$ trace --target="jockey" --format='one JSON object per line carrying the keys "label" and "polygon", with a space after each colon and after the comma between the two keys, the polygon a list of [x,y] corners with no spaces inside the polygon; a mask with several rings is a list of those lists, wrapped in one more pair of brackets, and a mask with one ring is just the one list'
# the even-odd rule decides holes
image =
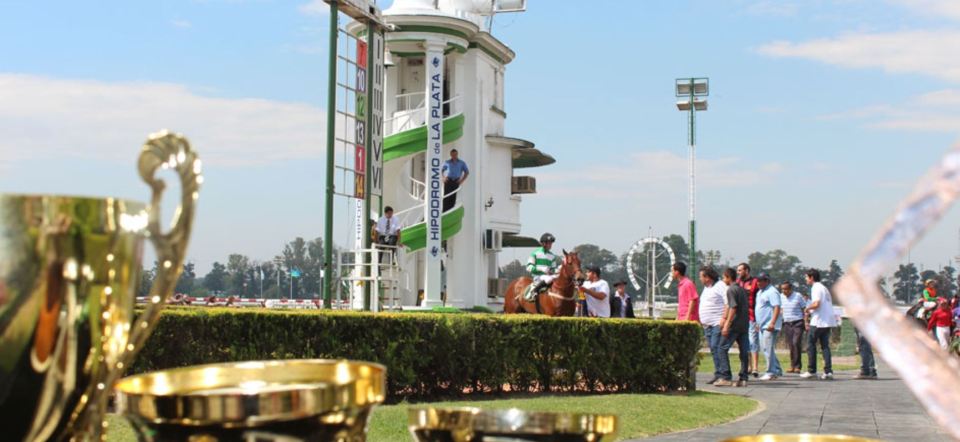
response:
{"label": "jockey", "polygon": [[549,233],[544,233],[540,239],[541,247],[533,251],[530,256],[526,265],[526,270],[533,276],[535,285],[528,295],[532,298],[541,291],[553,282],[557,275],[560,263],[560,258],[551,251],[552,246],[555,241],[555,237]]}

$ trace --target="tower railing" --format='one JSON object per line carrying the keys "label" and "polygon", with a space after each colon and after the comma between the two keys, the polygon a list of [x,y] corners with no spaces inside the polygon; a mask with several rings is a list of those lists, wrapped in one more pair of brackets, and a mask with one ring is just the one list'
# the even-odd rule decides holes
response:
{"label": "tower railing", "polygon": [[402,94],[396,96],[396,105],[395,112],[400,112],[425,108],[425,100],[426,94],[422,90],[421,92],[417,92]]}
{"label": "tower railing", "polygon": [[[421,99],[417,108],[407,109],[402,111],[398,109],[391,118],[384,120],[385,134],[387,136],[426,125],[426,113],[427,103]],[[445,118],[451,115],[455,115],[462,112],[460,108],[460,96],[455,96],[442,103],[443,117]]]}
{"label": "tower railing", "polygon": [[[423,185],[421,199],[422,202],[413,206],[397,212],[395,212],[394,217],[398,219],[402,226],[408,227],[412,225],[417,224],[423,221],[423,210],[426,203],[423,199],[426,195],[426,185],[412,178],[411,181],[414,181]],[[443,196],[442,199],[456,194],[463,188],[461,187],[448,194]]]}

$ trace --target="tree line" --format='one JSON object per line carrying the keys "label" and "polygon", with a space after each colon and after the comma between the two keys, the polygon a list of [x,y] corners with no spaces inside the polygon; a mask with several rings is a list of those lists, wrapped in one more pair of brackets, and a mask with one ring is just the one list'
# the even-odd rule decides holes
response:
{"label": "tree line", "polygon": [[[763,252],[758,251],[749,254],[746,260],[734,262],[717,250],[703,250],[697,252],[697,269],[711,266],[719,271],[726,267],[734,267],[741,262],[748,262],[754,275],[765,271],[774,283],[789,281],[802,293],[810,293],[804,277],[805,272],[812,267],[820,270],[823,283],[830,287],[843,276],[844,271],[835,258],[824,267],[804,265],[798,257],[780,249]],[[923,290],[923,281],[934,278],[938,283],[938,296],[952,297],[958,290],[957,272],[954,267],[947,265],[938,270],[919,270],[914,263],[901,264],[893,275],[880,279],[880,287],[889,298],[904,303],[914,302]],[[627,282],[627,292],[636,299],[638,295],[647,296],[649,282],[638,280],[640,288],[636,288],[630,283],[626,261],[629,249],[619,255],[593,244],[580,244],[573,249],[578,252],[582,266],[597,266],[602,270],[603,278],[611,283],[622,280]],[[672,249],[678,262],[690,263],[688,245],[682,235],[671,234],[662,238]],[[521,276],[529,276],[525,269],[526,259],[513,261],[500,268],[500,277],[511,280]],[[634,270],[637,276],[643,278],[649,265],[649,253],[638,253],[634,261]],[[676,301],[676,284],[665,290],[661,284],[657,299],[672,302]],[[659,276],[666,276],[662,273],[669,271],[669,255],[663,254],[656,258],[656,266]],[[700,286],[697,275],[688,275],[694,281]]]}
{"label": "tree line", "polygon": [[[286,298],[294,299],[319,297],[321,291],[321,273],[323,265],[323,242],[321,237],[308,241],[301,237],[297,237],[283,246],[279,253],[269,260],[258,260],[239,253],[230,254],[223,262],[217,261],[213,263],[210,270],[206,275],[200,276],[196,273],[195,264],[191,262],[185,263],[182,273],[176,285],[175,292],[196,297],[219,296],[233,296],[255,298],[262,296],[269,299]],[[155,261],[153,269],[142,269],[138,291],[138,296],[146,296],[153,281],[157,274],[158,265]]]}

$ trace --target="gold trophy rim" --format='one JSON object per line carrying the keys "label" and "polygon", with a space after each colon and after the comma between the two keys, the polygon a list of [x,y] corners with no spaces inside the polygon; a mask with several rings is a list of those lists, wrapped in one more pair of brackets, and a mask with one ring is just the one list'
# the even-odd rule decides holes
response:
{"label": "gold trophy rim", "polygon": [[431,430],[462,431],[467,430],[473,432],[545,435],[562,434],[574,435],[579,434],[589,434],[607,436],[616,434],[619,428],[618,416],[610,414],[566,412],[530,411],[515,408],[501,409],[485,409],[474,407],[427,407],[423,408],[411,408],[408,413],[410,431]]}
{"label": "gold trophy rim", "polygon": [[296,360],[267,360],[205,364],[144,373],[123,378],[115,386],[117,412],[129,418],[150,423],[195,427],[202,426],[218,426],[226,428],[255,427],[260,425],[324,415],[324,423],[337,423],[338,419],[348,419],[356,411],[373,407],[384,402],[386,395],[386,367],[376,363],[338,359],[300,359]]}

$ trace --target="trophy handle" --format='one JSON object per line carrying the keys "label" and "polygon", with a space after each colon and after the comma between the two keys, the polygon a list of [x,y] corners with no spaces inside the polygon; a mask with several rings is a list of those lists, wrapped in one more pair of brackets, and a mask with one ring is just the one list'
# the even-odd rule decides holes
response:
{"label": "trophy handle", "polygon": [[[158,272],[150,289],[146,308],[132,323],[128,343],[121,361],[124,366],[110,368],[121,373],[145,343],[156,324],[161,310],[172,293],[182,271],[186,250],[192,227],[199,187],[203,180],[201,173],[201,162],[191,148],[188,140],[181,135],[164,130],[151,135],[142,148],[138,163],[138,170],[141,177],[151,188],[152,196],[148,211],[147,232],[156,250],[158,264]],[[160,206],[166,183],[155,176],[159,169],[172,169],[178,174],[181,184],[181,195],[180,204],[174,214],[172,226],[168,232],[163,232],[160,220]]]}
{"label": "trophy handle", "polygon": [[[70,421],[78,423],[75,431],[90,440],[100,440],[106,425],[102,420],[102,413],[106,408],[108,396],[104,390],[110,391],[118,380],[125,372],[157,324],[161,310],[172,293],[182,270],[187,245],[191,231],[199,187],[203,180],[201,173],[201,163],[191,148],[188,140],[181,135],[164,131],[150,135],[142,148],[138,161],[138,172],[146,184],[151,188],[152,196],[147,212],[146,234],[154,245],[159,264],[157,273],[149,292],[149,298],[145,309],[130,325],[126,343],[114,362],[106,367],[102,382],[90,386],[88,392],[82,396]],[[163,232],[160,221],[160,207],[165,185],[164,181],[156,177],[157,170],[171,169],[179,175],[182,191],[180,204],[174,214],[172,225],[168,232]],[[89,401],[95,401],[91,406],[87,406]]]}

